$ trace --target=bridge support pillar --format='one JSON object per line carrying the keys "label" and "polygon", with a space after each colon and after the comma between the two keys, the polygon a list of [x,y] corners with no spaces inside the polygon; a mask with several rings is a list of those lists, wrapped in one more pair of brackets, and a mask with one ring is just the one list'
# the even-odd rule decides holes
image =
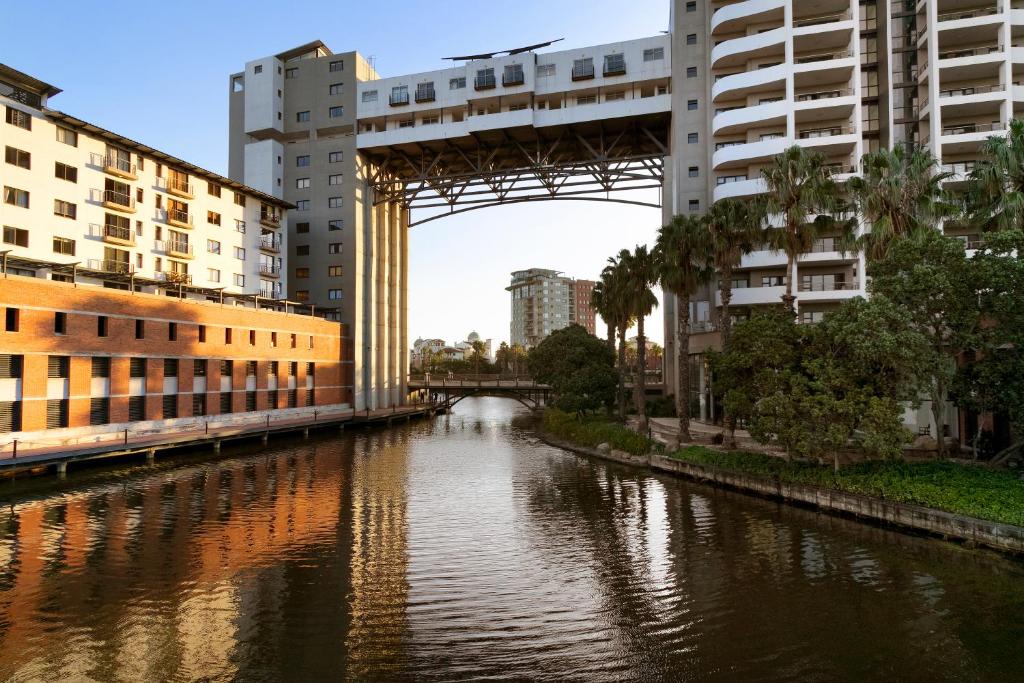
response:
{"label": "bridge support pillar", "polygon": [[58,478],[62,479],[66,478],[67,468],[67,462],[61,462],[56,464],[56,470]]}

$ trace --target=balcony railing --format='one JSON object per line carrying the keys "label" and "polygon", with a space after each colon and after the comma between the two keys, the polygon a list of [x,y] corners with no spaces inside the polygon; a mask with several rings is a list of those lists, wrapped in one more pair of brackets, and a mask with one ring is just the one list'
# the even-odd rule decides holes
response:
{"label": "balcony railing", "polygon": [[1001,131],[1007,128],[1000,122],[992,123],[977,123],[963,124],[944,127],[942,133],[944,135],[957,135],[982,132]]}
{"label": "balcony railing", "polygon": [[811,139],[844,135],[854,133],[852,126],[835,126],[831,127],[799,130],[797,136],[800,139]]}
{"label": "balcony railing", "polygon": [[960,10],[942,13],[937,15],[938,22],[966,19],[993,15],[1002,11],[1002,7],[998,5],[994,7],[987,7],[973,8],[969,10]]}
{"label": "balcony railing", "polygon": [[794,18],[793,23],[793,27],[805,27],[837,22],[853,19],[850,12],[844,13],[833,13],[829,14],[798,18]]}
{"label": "balcony railing", "polygon": [[175,284],[191,285],[192,281],[192,277],[190,274],[176,271],[163,271],[155,273],[156,279]]}
{"label": "balcony railing", "polygon": [[165,219],[167,223],[181,227],[187,228],[191,228],[193,223],[191,214],[186,211],[175,209],[167,209],[165,212]]}
{"label": "balcony railing", "polygon": [[261,262],[259,265],[259,271],[261,275],[275,276],[279,275],[281,268],[275,264]]}
{"label": "balcony railing", "polygon": [[999,92],[1006,89],[1000,84],[994,84],[992,85],[985,85],[946,89],[938,91],[941,98],[949,97],[966,96],[980,94],[984,94],[994,92]]}
{"label": "balcony railing", "polygon": [[102,202],[105,207],[126,210],[133,212],[135,211],[135,199],[128,194],[111,190],[102,190]]}
{"label": "balcony railing", "polygon": [[134,269],[131,263],[125,261],[93,259],[87,260],[87,267],[92,270],[100,271],[108,273],[125,274],[132,274]]}
{"label": "balcony railing", "polygon": [[848,50],[843,51],[831,52],[812,53],[795,56],[795,63],[800,64],[837,60],[853,57],[853,53]]}
{"label": "balcony railing", "polygon": [[800,281],[799,292],[842,291],[856,290],[858,287],[854,282],[837,281],[833,282],[823,281],[811,281],[813,282]]}
{"label": "balcony railing", "polygon": [[261,212],[260,217],[260,222],[266,226],[275,228],[280,227],[281,217],[279,213],[266,211],[268,212]]}
{"label": "balcony railing", "polygon": [[595,71],[593,63],[586,63],[584,64],[574,64],[572,71],[571,78],[574,81],[593,79],[595,76]]}
{"label": "balcony railing", "polygon": [[997,53],[1002,51],[1002,47],[998,45],[991,45],[978,47],[943,51],[939,53],[939,59],[952,59],[976,56],[982,56],[990,54]]}
{"label": "balcony railing", "polygon": [[408,90],[404,90],[400,92],[392,92],[389,98],[389,102],[390,106],[399,106],[408,105],[410,100]]}
{"label": "balcony railing", "polygon": [[174,178],[157,178],[157,186],[163,189],[170,194],[192,198],[194,195],[193,186],[185,180]]}
{"label": "balcony railing", "polygon": [[122,177],[128,178],[133,180],[137,178],[136,168],[135,164],[132,164],[129,159],[113,155],[103,156],[103,167],[105,172]]}
{"label": "balcony railing", "polygon": [[855,93],[852,89],[836,89],[832,90],[827,90],[797,94],[795,100],[802,102],[851,96]]}
{"label": "balcony railing", "polygon": [[435,90],[433,84],[428,85],[418,85],[415,94],[415,99],[416,103],[431,102],[435,101]]}
{"label": "balcony railing", "polygon": [[183,241],[169,240],[164,243],[165,251],[168,255],[186,258],[193,258],[193,247],[188,243]]}
{"label": "balcony railing", "polygon": [[978,162],[974,160],[966,161],[942,164],[941,169],[942,172],[956,175],[966,175],[974,171]]}
{"label": "balcony railing", "polygon": [[496,87],[496,79],[493,73],[489,74],[480,74],[474,77],[474,89],[478,91],[492,89]]}
{"label": "balcony railing", "polygon": [[274,251],[279,251],[281,242],[280,238],[275,235],[262,235],[260,242],[260,248],[262,249]]}
{"label": "balcony railing", "polygon": [[104,240],[122,244],[130,245],[134,245],[134,233],[131,228],[114,224],[105,224],[103,227],[103,234]]}

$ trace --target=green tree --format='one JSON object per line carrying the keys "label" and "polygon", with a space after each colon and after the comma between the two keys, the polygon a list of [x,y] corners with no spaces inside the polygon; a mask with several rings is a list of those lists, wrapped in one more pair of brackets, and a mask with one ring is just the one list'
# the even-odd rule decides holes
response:
{"label": "green tree", "polygon": [[762,244],[764,217],[762,202],[745,203],[731,198],[714,203],[707,215],[706,222],[710,238],[714,265],[717,272],[721,304],[719,311],[719,325],[723,345],[728,342],[728,338],[731,331],[731,317],[730,308],[732,292],[732,278],[734,269],[740,265],[743,256],[749,254]]}
{"label": "green tree", "polygon": [[614,356],[605,343],[589,333],[581,326],[574,324],[565,328],[555,331],[529,352],[528,361],[530,372],[536,381],[550,386],[555,397],[554,405],[561,410],[574,413],[581,418],[586,412],[600,410],[614,401],[616,386],[616,375],[614,367]]}
{"label": "green tree", "polygon": [[473,363],[474,369],[474,374],[479,374],[481,362],[485,360],[484,355],[486,348],[485,344],[479,340],[475,340],[471,342],[472,353],[470,359]]}
{"label": "green tree", "polygon": [[645,320],[657,305],[657,299],[651,290],[651,284],[657,280],[657,264],[653,254],[649,252],[646,246],[637,246],[632,253],[624,256],[620,254],[620,266],[623,270],[623,279],[622,284],[630,313],[637,323],[636,365],[638,370],[634,377],[634,396],[635,408],[639,417],[641,431],[646,432],[648,425],[646,410],[646,349]]}
{"label": "green tree", "polygon": [[499,372],[504,373],[509,371],[511,351],[508,343],[503,341],[495,353],[495,362],[498,368]]}
{"label": "green tree", "polygon": [[591,299],[591,305],[606,324],[607,331],[606,342],[614,354],[615,348],[615,336],[616,332],[615,323],[616,314],[612,307],[611,283],[611,274],[605,270],[592,290]]}
{"label": "green tree", "polygon": [[607,280],[608,286],[604,291],[605,304],[615,320],[614,325],[618,335],[618,372],[617,405],[620,418],[625,419],[627,396],[625,384],[628,367],[626,360],[626,334],[634,320],[631,305],[631,292],[627,289],[625,267],[622,262],[629,259],[631,253],[627,250],[621,250],[616,256],[608,258],[608,264],[602,272],[602,280]]}
{"label": "green tree", "polygon": [[[689,429],[689,316],[690,300],[699,287],[710,281],[714,273],[713,257],[709,235],[702,219],[695,216],[677,215],[659,231],[654,253],[657,266],[657,275],[664,292],[677,297],[677,337],[678,359],[677,363],[678,387],[676,394],[676,405],[679,424],[679,440],[685,443],[692,441]],[[672,333],[666,329],[666,335]]]}
{"label": "green tree", "polygon": [[[852,229],[851,222],[839,220],[835,217],[843,212],[844,206],[839,188],[833,180],[822,155],[799,146],[792,146],[776,157],[761,173],[766,184],[765,209],[770,224],[765,234],[767,243],[775,249],[784,252],[787,258],[786,287],[782,301],[795,317],[795,297],[793,293],[796,261],[812,249],[814,243],[825,231],[836,231],[845,241]],[[781,219],[780,227],[773,224],[776,219]]]}
{"label": "green tree", "polygon": [[920,235],[924,231],[933,231],[940,222],[957,217],[961,212],[961,206],[951,193],[943,188],[943,183],[951,174],[937,172],[937,162],[929,151],[918,147],[911,150],[902,145],[890,150],[883,148],[864,156],[862,161],[863,173],[850,179],[848,187],[859,218],[871,227],[857,240],[868,261],[884,258],[894,240]]}
{"label": "green tree", "polygon": [[948,398],[948,390],[955,374],[957,357],[962,351],[972,348],[981,320],[963,243],[933,230],[924,232],[917,236],[892,243],[885,257],[870,264],[867,272],[871,276],[870,289],[873,296],[885,298],[906,310],[914,327],[928,342],[918,359],[930,399],[940,457],[946,454],[944,408]]}
{"label": "green tree", "polygon": [[980,158],[970,176],[966,196],[968,216],[973,224],[987,230],[1024,230],[1024,119],[1014,119],[1006,136],[990,136],[980,150]]}

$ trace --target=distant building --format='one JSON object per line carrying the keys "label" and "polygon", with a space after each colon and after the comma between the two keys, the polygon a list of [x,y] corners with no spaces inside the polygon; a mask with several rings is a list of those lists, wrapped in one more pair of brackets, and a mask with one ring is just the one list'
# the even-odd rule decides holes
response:
{"label": "distant building", "polygon": [[414,343],[410,355],[410,364],[412,368],[422,369],[428,357],[428,352],[434,358],[441,356],[445,360],[469,360],[473,354],[473,341],[483,341],[485,359],[489,362],[493,361],[493,345],[491,339],[481,340],[479,334],[474,331],[469,334],[466,340],[449,346],[443,339],[436,338],[428,339],[418,338]]}
{"label": "distant building", "polygon": [[510,286],[505,289],[511,293],[511,320],[510,335],[512,344],[519,344],[527,348],[535,346],[552,332],[574,323],[580,324],[593,334],[595,330],[595,316],[590,304],[590,298],[595,282],[587,280],[577,280],[564,276],[559,271],[534,268],[526,270],[513,272]]}

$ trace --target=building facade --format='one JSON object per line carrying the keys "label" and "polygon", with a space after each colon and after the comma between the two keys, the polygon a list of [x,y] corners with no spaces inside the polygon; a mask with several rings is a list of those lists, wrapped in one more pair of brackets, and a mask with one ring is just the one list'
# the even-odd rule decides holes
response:
{"label": "building facade", "polygon": [[595,328],[594,312],[590,304],[590,298],[595,282],[585,280],[575,280],[553,270],[534,268],[526,270],[513,272],[510,286],[505,289],[511,293],[511,306],[510,343],[528,348],[535,346],[551,333],[574,323],[583,326],[593,335]]}
{"label": "building facade", "polygon": [[151,292],[166,283],[283,300],[287,285],[282,258],[288,203],[47,106],[48,100],[60,90],[0,64],[0,103],[6,116],[2,126],[5,162],[0,168],[4,197],[0,209],[4,250],[11,268],[68,279],[72,263],[78,277],[111,284],[114,278]]}

